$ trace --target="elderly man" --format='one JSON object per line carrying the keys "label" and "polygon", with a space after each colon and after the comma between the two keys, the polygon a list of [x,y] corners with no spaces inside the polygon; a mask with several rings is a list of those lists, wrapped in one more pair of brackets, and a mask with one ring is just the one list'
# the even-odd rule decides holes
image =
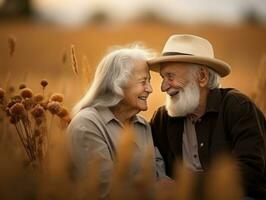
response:
{"label": "elderly man", "polygon": [[214,57],[212,45],[205,39],[192,35],[173,35],[168,40],[165,45],[161,56],[148,61],[151,70],[159,72],[162,78],[161,90],[167,93],[166,98],[166,105],[158,109],[155,113],[151,121],[154,143],[159,149],[165,161],[167,174],[172,177],[173,167],[174,163],[177,159],[181,159],[187,168],[199,174],[206,172],[208,170],[213,159],[222,154],[226,153],[230,153],[236,160],[239,165],[243,180],[243,184],[247,196],[252,197],[264,198],[266,194],[265,173],[265,145],[264,140],[266,124],[265,118],[263,114],[249,98],[233,88],[219,88],[219,84],[220,77],[225,77],[230,73],[231,69],[228,64]]}

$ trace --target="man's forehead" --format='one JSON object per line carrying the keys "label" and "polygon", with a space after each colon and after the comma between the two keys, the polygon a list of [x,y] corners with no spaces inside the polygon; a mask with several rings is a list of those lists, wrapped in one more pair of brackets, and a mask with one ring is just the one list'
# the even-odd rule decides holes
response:
{"label": "man's forehead", "polygon": [[185,71],[192,65],[189,63],[183,63],[171,62],[167,62],[165,63],[161,63],[160,71],[171,70]]}

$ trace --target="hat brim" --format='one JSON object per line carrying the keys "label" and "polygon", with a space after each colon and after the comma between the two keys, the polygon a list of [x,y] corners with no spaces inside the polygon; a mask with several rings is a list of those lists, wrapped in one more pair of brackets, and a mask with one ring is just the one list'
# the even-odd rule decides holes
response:
{"label": "hat brim", "polygon": [[229,64],[225,63],[225,62],[218,59],[214,59],[210,58],[196,56],[186,55],[171,55],[169,56],[163,56],[152,59],[147,62],[150,67],[151,70],[156,72],[160,72],[160,68],[162,63],[171,62],[178,62],[191,63],[205,65],[213,70],[218,73],[221,77],[225,77],[226,76],[231,72],[231,68]]}

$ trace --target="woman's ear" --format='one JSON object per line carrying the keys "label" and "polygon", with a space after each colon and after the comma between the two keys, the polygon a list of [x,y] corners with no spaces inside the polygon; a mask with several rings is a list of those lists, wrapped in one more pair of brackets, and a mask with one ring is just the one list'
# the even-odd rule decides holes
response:
{"label": "woman's ear", "polygon": [[208,67],[202,66],[201,65],[198,75],[198,79],[200,87],[204,87],[208,84],[209,78],[209,72],[207,68]]}

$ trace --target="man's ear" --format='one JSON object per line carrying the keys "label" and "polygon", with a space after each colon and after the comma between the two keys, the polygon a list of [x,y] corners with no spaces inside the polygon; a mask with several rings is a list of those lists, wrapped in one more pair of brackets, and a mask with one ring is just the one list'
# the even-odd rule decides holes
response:
{"label": "man's ear", "polygon": [[208,67],[202,66],[201,66],[199,71],[198,74],[198,79],[200,87],[205,87],[207,84],[209,80],[209,72],[207,68]]}

